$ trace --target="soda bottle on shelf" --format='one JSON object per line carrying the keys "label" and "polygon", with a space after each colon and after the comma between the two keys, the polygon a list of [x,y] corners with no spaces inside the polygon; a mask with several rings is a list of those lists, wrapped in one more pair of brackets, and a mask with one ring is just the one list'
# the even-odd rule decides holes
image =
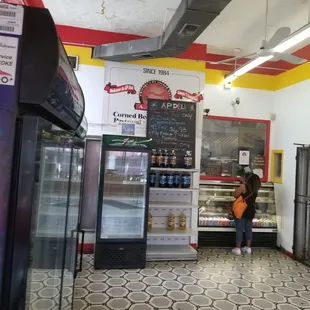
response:
{"label": "soda bottle on shelf", "polygon": [[172,148],[169,158],[169,162],[170,168],[176,168],[177,162],[177,158],[175,152],[174,148],[173,150]]}
{"label": "soda bottle on shelf", "polygon": [[179,188],[180,184],[180,175],[178,173],[174,173],[176,174],[173,174],[173,187],[175,188]]}
{"label": "soda bottle on shelf", "polygon": [[167,186],[168,188],[172,188],[173,187],[173,183],[174,179],[172,174],[167,174]]}
{"label": "soda bottle on shelf", "polygon": [[168,151],[166,148],[163,153],[163,162],[162,167],[167,168],[168,168],[169,164],[169,156]]}
{"label": "soda bottle on shelf", "polygon": [[187,184],[187,175],[186,174],[182,174],[181,179],[181,186],[182,188],[186,188]]}
{"label": "soda bottle on shelf", "polygon": [[159,148],[157,155],[157,165],[158,167],[162,167],[163,165],[163,154],[161,150]]}
{"label": "soda bottle on shelf", "polygon": [[152,229],[152,216],[149,212],[148,221],[148,231],[151,231]]}
{"label": "soda bottle on shelf", "polygon": [[182,230],[186,230],[187,226],[187,218],[183,213],[180,215],[179,224],[179,229]]}
{"label": "soda bottle on shelf", "polygon": [[191,187],[192,179],[192,178],[190,174],[186,174],[186,188],[190,188]]}
{"label": "soda bottle on shelf", "polygon": [[168,217],[168,224],[167,229],[171,231],[173,231],[175,228],[175,216],[171,213]]}
{"label": "soda bottle on shelf", "polygon": [[192,152],[190,151],[186,151],[186,152],[184,156],[184,167],[188,169],[191,169],[192,167]]}
{"label": "soda bottle on shelf", "polygon": [[151,160],[151,166],[153,167],[157,167],[157,153],[156,149],[152,149]]}
{"label": "soda bottle on shelf", "polygon": [[159,180],[159,187],[164,188],[167,186],[167,177],[166,173],[160,173]]}
{"label": "soda bottle on shelf", "polygon": [[150,187],[155,187],[156,185],[156,174],[155,172],[151,172],[150,175],[150,179],[149,183]]}

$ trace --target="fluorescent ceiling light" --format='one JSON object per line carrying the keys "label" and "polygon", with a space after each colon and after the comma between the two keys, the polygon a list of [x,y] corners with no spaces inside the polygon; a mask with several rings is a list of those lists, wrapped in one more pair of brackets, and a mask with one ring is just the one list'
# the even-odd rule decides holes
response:
{"label": "fluorescent ceiling light", "polygon": [[274,57],[272,56],[267,56],[263,57],[258,57],[252,60],[251,60],[241,67],[233,72],[226,76],[224,80],[224,84],[230,83],[238,77],[253,69],[258,66]]}
{"label": "fluorescent ceiling light", "polygon": [[[272,52],[277,52],[279,53],[284,52],[297,45],[310,37],[310,22],[304,26],[293,33],[274,48]],[[227,75],[224,80],[224,84],[230,83],[238,77],[255,68],[274,57],[271,54],[270,56],[263,56],[257,57],[251,60],[233,72]]]}
{"label": "fluorescent ceiling light", "polygon": [[310,23],[306,24],[306,25],[299,29],[284,40],[273,49],[274,52],[283,52],[289,49],[305,40],[310,37]]}

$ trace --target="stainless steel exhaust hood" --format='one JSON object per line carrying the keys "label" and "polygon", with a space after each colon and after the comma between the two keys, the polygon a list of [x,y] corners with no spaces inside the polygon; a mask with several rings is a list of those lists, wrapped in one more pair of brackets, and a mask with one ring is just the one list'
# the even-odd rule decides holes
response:
{"label": "stainless steel exhaust hood", "polygon": [[93,58],[121,62],[133,60],[155,58],[174,57],[186,51],[190,46],[223,10],[228,5],[231,0],[183,0],[180,4],[162,36],[157,37],[100,45],[93,48]]}

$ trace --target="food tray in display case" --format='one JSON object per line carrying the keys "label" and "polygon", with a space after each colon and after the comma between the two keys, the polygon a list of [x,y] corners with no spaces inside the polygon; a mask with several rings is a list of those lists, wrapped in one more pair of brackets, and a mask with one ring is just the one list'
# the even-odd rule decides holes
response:
{"label": "food tray in display case", "polygon": [[[240,183],[235,182],[227,183],[212,181],[201,181],[199,191],[199,215],[198,224],[200,228],[210,228],[207,230],[222,228],[234,227],[234,221],[227,218],[228,214],[235,199],[233,196],[234,189],[239,186]],[[253,221],[253,228],[262,228],[267,230],[269,229],[277,229],[276,210],[274,188],[273,184],[269,183],[263,183],[259,191],[256,201],[256,215]]]}

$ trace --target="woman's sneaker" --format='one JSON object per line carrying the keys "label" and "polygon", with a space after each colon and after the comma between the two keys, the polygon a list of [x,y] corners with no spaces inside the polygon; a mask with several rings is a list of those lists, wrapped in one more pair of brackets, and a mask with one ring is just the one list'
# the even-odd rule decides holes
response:
{"label": "woman's sneaker", "polygon": [[248,254],[248,255],[252,254],[252,251],[250,247],[244,246],[246,247],[243,247],[241,251],[242,251],[242,254]]}
{"label": "woman's sneaker", "polygon": [[232,253],[235,255],[241,255],[241,249],[239,248],[234,248],[233,250],[232,248]]}

